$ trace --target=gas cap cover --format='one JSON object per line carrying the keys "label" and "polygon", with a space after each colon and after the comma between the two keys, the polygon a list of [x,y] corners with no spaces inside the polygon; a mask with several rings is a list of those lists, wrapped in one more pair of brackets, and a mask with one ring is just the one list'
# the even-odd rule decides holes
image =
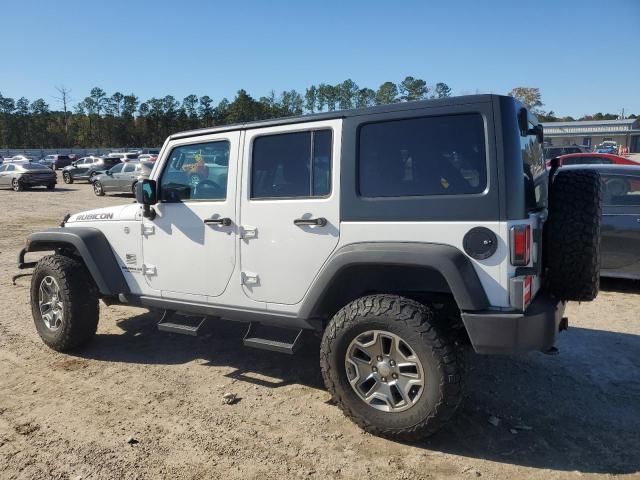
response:
{"label": "gas cap cover", "polygon": [[463,246],[466,253],[471,257],[478,260],[483,260],[489,258],[496,252],[498,244],[497,238],[494,232],[484,227],[476,227],[468,231],[463,240]]}

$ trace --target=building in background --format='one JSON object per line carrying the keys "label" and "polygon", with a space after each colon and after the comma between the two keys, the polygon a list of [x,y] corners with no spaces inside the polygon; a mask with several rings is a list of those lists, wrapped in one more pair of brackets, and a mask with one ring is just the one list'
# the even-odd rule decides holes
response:
{"label": "building in background", "polygon": [[635,119],[609,120],[590,121],[542,122],[545,141],[554,146],[570,145],[574,144],[592,147],[599,145],[604,141],[614,141],[621,147],[627,147],[631,153],[640,153],[640,118]]}

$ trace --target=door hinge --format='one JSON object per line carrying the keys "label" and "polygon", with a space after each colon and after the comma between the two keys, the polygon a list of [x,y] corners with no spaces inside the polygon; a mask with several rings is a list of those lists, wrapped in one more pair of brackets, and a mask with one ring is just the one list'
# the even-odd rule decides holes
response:
{"label": "door hinge", "polygon": [[143,264],[142,267],[142,271],[143,275],[152,276],[156,275],[157,274],[157,270],[155,266],[151,265]]}
{"label": "door hinge", "polygon": [[257,227],[246,225],[244,225],[240,227],[240,238],[245,239],[247,239],[256,238],[258,233]]}
{"label": "door hinge", "polygon": [[155,227],[154,225],[144,224],[143,222],[142,227],[142,235],[145,236],[151,235],[155,234]]}
{"label": "door hinge", "polygon": [[246,285],[250,285],[254,286],[259,284],[259,278],[258,274],[251,272],[242,272],[241,275],[241,284]]}

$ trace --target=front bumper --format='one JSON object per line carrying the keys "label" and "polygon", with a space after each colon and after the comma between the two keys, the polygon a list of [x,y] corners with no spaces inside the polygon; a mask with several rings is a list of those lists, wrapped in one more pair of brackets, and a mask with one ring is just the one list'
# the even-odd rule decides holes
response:
{"label": "front bumper", "polygon": [[553,347],[565,309],[565,303],[556,300],[545,294],[539,294],[524,312],[485,311],[481,312],[462,312],[462,318],[475,352],[483,354],[505,354],[520,353],[537,350],[545,351]]}

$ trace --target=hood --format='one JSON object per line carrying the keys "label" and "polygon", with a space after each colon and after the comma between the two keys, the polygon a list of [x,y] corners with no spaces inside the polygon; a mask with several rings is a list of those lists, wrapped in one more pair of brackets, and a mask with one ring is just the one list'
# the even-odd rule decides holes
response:
{"label": "hood", "polygon": [[66,223],[69,224],[73,223],[94,222],[101,223],[111,221],[116,221],[137,220],[141,218],[141,206],[138,204],[128,204],[97,209],[89,210],[73,214]]}

